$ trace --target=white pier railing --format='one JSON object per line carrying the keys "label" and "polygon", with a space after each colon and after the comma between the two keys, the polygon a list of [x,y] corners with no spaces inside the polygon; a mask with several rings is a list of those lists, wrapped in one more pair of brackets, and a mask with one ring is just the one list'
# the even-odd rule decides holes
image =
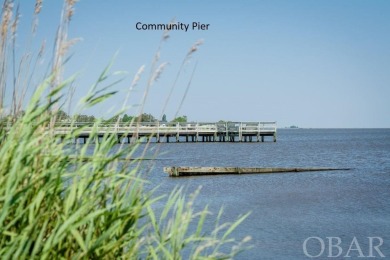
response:
{"label": "white pier railing", "polygon": [[187,142],[189,137],[192,137],[193,140],[198,141],[200,137],[207,140],[216,141],[236,140],[241,141],[248,139],[252,140],[252,137],[257,137],[258,140],[264,141],[264,136],[273,136],[276,142],[276,122],[212,122],[187,122],[183,123],[173,122],[153,122],[105,124],[105,123],[95,124],[97,123],[79,122],[70,123],[64,122],[58,122],[55,127],[55,133],[58,135],[65,135],[76,129],[80,129],[80,136],[88,136],[93,132],[99,135],[103,135],[107,133],[123,136],[155,136],[159,142],[160,137],[170,137],[175,136],[178,142],[180,137],[186,137]]}

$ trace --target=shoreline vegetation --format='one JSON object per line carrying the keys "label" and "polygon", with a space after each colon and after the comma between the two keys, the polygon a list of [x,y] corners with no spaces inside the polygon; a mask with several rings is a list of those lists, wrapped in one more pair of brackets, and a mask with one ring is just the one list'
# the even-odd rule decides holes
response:
{"label": "shoreline vegetation", "polygon": [[[165,196],[157,197],[143,187],[145,181],[140,171],[142,158],[130,160],[140,145],[121,145],[118,150],[115,136],[106,135],[94,147],[92,155],[87,152],[89,143],[70,147],[63,142],[56,142],[54,137],[54,126],[61,116],[61,112],[73,90],[74,77],[66,80],[62,79],[67,57],[67,51],[77,40],[68,38],[68,32],[77,0],[64,0],[63,10],[59,14],[60,22],[55,40],[55,50],[49,66],[51,71],[35,86],[31,80],[42,58],[43,48],[33,56],[30,52],[40,14],[44,8],[43,0],[36,0],[31,26],[30,44],[19,62],[16,54],[17,30],[20,20],[19,7],[20,2],[4,0],[2,4],[0,42],[0,114],[10,125],[9,130],[0,125],[0,241],[0,256],[4,259],[51,259],[55,258],[90,259],[114,259],[118,258],[137,259],[229,259],[248,248],[249,236],[237,240],[232,237],[233,232],[249,214],[241,215],[233,223],[220,223],[223,210],[212,216],[215,227],[205,229],[205,224],[212,214],[206,205],[200,212],[194,208],[194,202],[200,189],[187,196],[180,187]],[[117,93],[110,88],[109,78],[111,65],[107,65],[88,94],[82,99],[82,111],[109,99]],[[161,45],[169,36],[165,32],[152,64],[150,73],[139,115],[144,115],[143,107],[151,86],[163,70],[165,62],[158,65]],[[199,41],[191,47],[184,60],[177,77],[186,61],[198,49]],[[64,136],[65,141],[74,139],[83,128],[78,128]],[[144,67],[140,67],[130,88],[136,85]],[[116,119],[124,117],[127,105],[125,101],[124,108],[116,113]],[[156,201],[164,205],[161,211],[156,209]],[[27,96],[28,89],[35,89],[33,96]],[[90,136],[97,136],[97,129],[93,128]],[[10,106],[4,105],[11,100]],[[138,117],[131,120],[143,120]],[[12,97],[6,96],[11,91]],[[77,120],[71,119],[73,125]],[[77,154],[71,152],[76,148]],[[23,106],[25,98],[27,105]]]}

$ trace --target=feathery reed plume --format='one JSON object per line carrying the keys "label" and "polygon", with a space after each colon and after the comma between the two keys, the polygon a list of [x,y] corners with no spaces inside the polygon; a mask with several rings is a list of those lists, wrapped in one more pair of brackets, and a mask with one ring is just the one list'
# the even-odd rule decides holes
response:
{"label": "feathery reed plume", "polygon": [[66,0],[67,5],[66,6],[66,18],[69,22],[70,21],[74,13],[74,6],[78,0]]}
{"label": "feathery reed plume", "polygon": [[152,77],[152,81],[151,85],[152,84],[156,82],[157,82],[163,72],[165,68],[169,63],[167,62],[163,62],[165,63],[160,64],[158,68],[156,70]]}
{"label": "feathery reed plume", "polygon": [[36,15],[40,13],[41,12],[43,0],[36,0],[35,5],[34,14]]}
{"label": "feathery reed plume", "polygon": [[43,0],[36,0],[35,4],[33,20],[32,25],[32,34],[34,35],[37,29],[38,25],[38,16],[41,11],[43,2]]}
{"label": "feathery reed plume", "polygon": [[12,13],[14,4],[12,0],[5,0],[3,6],[2,14],[1,29],[1,33],[2,39],[5,39],[6,35],[7,36],[9,28],[9,25],[11,21],[12,17]]}
{"label": "feathery reed plume", "polygon": [[201,45],[203,44],[203,40],[199,40],[193,44],[193,47],[192,45],[187,55],[187,59],[189,59],[190,58],[192,54],[196,52],[200,46]]}

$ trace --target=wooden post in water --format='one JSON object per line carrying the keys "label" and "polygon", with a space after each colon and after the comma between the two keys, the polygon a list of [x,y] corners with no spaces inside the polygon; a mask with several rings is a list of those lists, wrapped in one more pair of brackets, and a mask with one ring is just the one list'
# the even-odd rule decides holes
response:
{"label": "wooden post in water", "polygon": [[274,173],[287,173],[303,172],[326,171],[343,171],[350,170],[350,168],[317,168],[319,167],[311,168],[259,168],[255,167],[250,168],[232,167],[164,167],[164,172],[168,173],[170,177],[188,176],[211,175],[234,174],[251,174]]}

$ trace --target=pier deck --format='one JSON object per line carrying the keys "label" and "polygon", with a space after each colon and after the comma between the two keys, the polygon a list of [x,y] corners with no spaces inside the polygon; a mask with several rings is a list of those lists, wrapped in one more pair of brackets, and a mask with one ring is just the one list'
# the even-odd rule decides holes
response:
{"label": "pier deck", "polygon": [[62,137],[75,130],[79,129],[78,139],[82,139],[85,143],[87,138],[91,136],[100,138],[107,134],[113,134],[118,136],[118,141],[131,143],[136,140],[143,139],[147,141],[158,142],[260,142],[264,142],[265,137],[270,137],[272,141],[276,142],[276,122],[248,122],[206,123],[196,123],[192,122],[184,123],[179,123],[141,122],[143,123],[123,124],[125,123],[115,124],[105,124],[95,125],[92,123],[73,123],[73,125],[65,123],[56,124],[55,131],[56,135]]}

